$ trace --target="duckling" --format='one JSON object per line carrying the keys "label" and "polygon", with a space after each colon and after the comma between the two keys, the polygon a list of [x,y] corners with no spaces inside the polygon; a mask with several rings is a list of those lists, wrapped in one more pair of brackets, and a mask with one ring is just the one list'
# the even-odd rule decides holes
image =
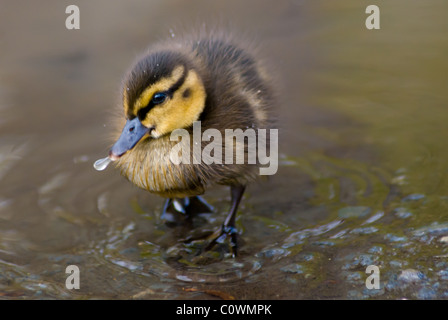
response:
{"label": "duckling", "polygon": [[[201,125],[201,134],[211,128],[216,129],[224,135],[226,129],[271,128],[273,123],[271,111],[275,101],[269,77],[260,60],[256,59],[252,49],[224,33],[208,33],[200,35],[195,35],[172,38],[152,46],[141,56],[128,72],[123,80],[122,101],[126,121],[119,137],[110,149],[108,158],[102,163],[114,161],[123,176],[139,187],[166,198],[163,215],[171,204],[179,211],[187,213],[189,201],[203,194],[208,187],[214,184],[230,186],[231,200],[231,207],[222,227],[213,234],[212,239],[206,249],[210,249],[225,237],[230,239],[230,244],[233,257],[237,254],[237,233],[235,222],[238,208],[247,184],[257,178],[260,163],[230,163],[226,162],[206,164],[193,162],[174,164],[170,156],[172,149],[178,142],[171,139],[171,134],[177,129],[183,129],[193,134],[193,124],[199,121]],[[246,159],[249,153],[248,143],[245,139],[243,147]],[[210,142],[201,140],[201,151]],[[189,142],[189,148],[194,149],[194,142]],[[225,148],[223,144],[222,155]]]}

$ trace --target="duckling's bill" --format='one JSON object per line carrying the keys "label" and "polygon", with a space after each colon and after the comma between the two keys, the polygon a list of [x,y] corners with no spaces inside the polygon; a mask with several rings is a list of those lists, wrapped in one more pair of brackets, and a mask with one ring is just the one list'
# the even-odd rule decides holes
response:
{"label": "duckling's bill", "polygon": [[140,121],[138,117],[127,121],[119,138],[109,151],[109,157],[113,161],[117,160],[128,151],[132,149],[144,136],[150,132],[150,128],[145,127]]}
{"label": "duckling's bill", "polygon": [[94,164],[94,168],[99,171],[106,169],[108,165],[112,162],[117,160],[128,151],[132,149],[146,134],[150,132],[150,129],[144,126],[137,117],[127,121],[119,138],[112,147],[109,152],[109,156],[98,160]]}

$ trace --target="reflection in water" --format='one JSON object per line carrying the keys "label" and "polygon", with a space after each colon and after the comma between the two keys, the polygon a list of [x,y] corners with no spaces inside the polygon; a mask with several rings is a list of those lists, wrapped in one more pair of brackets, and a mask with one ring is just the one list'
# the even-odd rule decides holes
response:
{"label": "reflection in water", "polygon": [[[427,299],[447,297],[448,252],[448,202],[446,130],[448,119],[446,85],[447,26],[445,22],[446,2],[435,0],[413,4],[402,0],[381,4],[381,30],[369,31],[364,28],[365,4],[352,0],[335,3],[327,1],[285,1],[273,7],[270,1],[218,3],[170,1],[166,3],[108,2],[109,11],[104,12],[105,1],[81,2],[81,30],[69,33],[61,23],[65,4],[51,4],[45,12],[17,6],[14,2],[2,5],[2,12],[10,12],[0,20],[0,203],[0,298],[116,298],[155,299],[204,298],[327,299],[410,298]],[[200,7],[210,16],[217,12],[233,19],[235,28],[257,34],[277,70],[281,94],[280,121],[281,164],[277,175],[250,187],[241,207],[237,225],[242,235],[240,256],[234,260],[221,257],[223,248],[201,254],[201,242],[182,242],[216,229],[227,213],[228,189],[217,187],[204,196],[216,212],[197,216],[189,223],[166,224],[160,218],[162,200],[130,185],[114,170],[97,173],[91,163],[107,152],[112,115],[116,109],[120,78],[136,54],[158,37],[171,36],[177,21],[194,16]],[[75,292],[65,289],[65,268],[72,263],[81,269],[81,289]],[[382,286],[377,290],[365,289],[366,266],[379,265]]]}

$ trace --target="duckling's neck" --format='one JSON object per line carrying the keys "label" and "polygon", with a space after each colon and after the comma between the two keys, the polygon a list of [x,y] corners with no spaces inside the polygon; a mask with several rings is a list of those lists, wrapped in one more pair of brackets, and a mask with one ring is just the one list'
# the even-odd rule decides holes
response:
{"label": "duckling's neck", "polygon": [[204,189],[200,179],[199,179],[193,166],[189,165],[174,165],[170,159],[170,154],[174,145],[178,142],[170,141],[170,135],[166,135],[156,139],[149,138],[141,142],[130,152],[122,156],[116,163],[120,170],[122,175],[139,187],[162,196],[171,198],[176,197],[181,198],[187,196],[199,195],[203,193]]}

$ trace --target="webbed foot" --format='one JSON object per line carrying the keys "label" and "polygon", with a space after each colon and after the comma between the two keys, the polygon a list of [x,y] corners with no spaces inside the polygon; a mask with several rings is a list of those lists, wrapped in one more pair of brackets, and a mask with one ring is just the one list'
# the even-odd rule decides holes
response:
{"label": "webbed foot", "polygon": [[224,223],[221,228],[208,237],[212,239],[210,243],[206,246],[205,250],[207,251],[212,249],[216,245],[224,242],[227,238],[230,239],[230,248],[232,257],[236,257],[238,248],[237,239],[238,233],[235,225],[235,221],[238,207],[245,190],[245,186],[241,185],[231,185],[231,200],[232,204],[228,215]]}

